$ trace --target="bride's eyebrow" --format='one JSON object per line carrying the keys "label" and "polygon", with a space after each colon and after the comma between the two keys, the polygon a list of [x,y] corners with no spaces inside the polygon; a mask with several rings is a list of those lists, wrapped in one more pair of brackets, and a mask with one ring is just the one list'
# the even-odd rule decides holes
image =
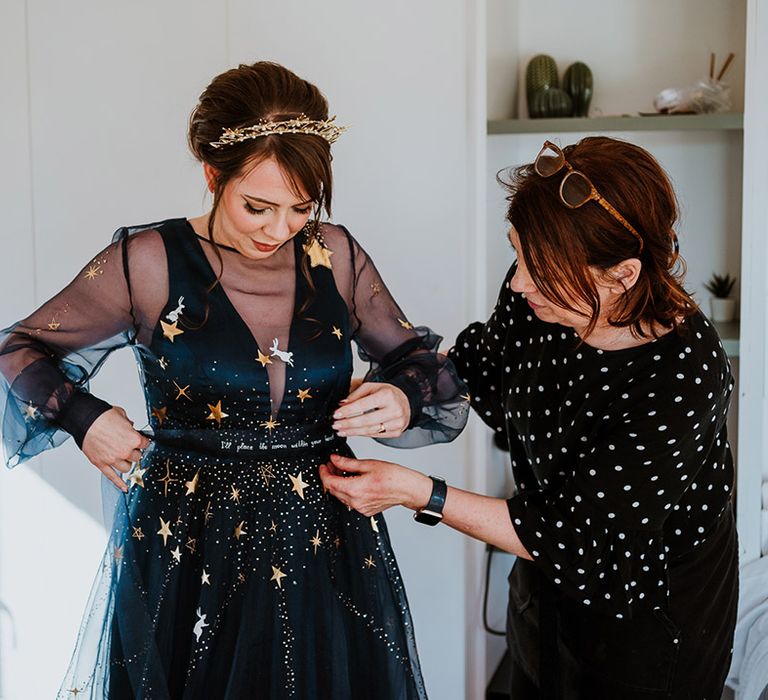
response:
{"label": "bride's eyebrow", "polygon": [[[281,205],[278,204],[262,198],[242,193],[242,196],[248,200],[277,207]],[[291,206],[302,206],[310,204],[314,201],[310,199],[305,201],[297,203]]]}

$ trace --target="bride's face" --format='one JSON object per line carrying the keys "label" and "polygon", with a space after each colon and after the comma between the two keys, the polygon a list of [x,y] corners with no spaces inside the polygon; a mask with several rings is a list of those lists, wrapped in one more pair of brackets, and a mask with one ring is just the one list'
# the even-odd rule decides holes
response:
{"label": "bride's face", "polygon": [[[283,170],[273,158],[259,162],[242,176],[230,180],[225,187],[216,213],[215,230],[217,242],[234,248],[250,259],[259,260],[269,258],[283,245],[299,233],[309,218],[314,203],[302,189],[297,191]],[[207,178],[211,181],[212,169],[205,165]]]}

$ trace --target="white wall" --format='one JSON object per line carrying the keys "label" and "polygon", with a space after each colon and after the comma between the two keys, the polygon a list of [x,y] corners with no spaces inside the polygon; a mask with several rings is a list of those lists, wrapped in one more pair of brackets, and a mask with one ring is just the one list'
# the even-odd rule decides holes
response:
{"label": "white wall", "polygon": [[733,111],[741,111],[744,103],[744,48],[746,0],[622,0],[618,2],[595,0],[568,2],[561,0],[488,0],[490,22],[489,43],[490,68],[488,99],[489,119],[528,117],[525,102],[525,67],[530,58],[539,53],[549,54],[556,60],[560,74],[574,61],[584,61],[593,71],[595,88],[591,107],[597,114],[610,115],[653,111],[653,99],[663,88],[684,86],[708,75],[710,51],[716,53],[718,72],[730,51],[737,54],[724,79],[732,86]]}
{"label": "white wall", "polygon": [[[335,146],[336,220],[349,226],[364,244],[413,321],[430,325],[450,338],[465,323],[467,229],[465,3],[460,0],[393,1],[380,8],[350,0],[327,0],[323,3],[174,0],[163,2],[4,0],[0,8],[0,144],[4,165],[0,173],[0,209],[4,214],[0,287],[0,326],[5,326],[62,286],[109,238],[118,226],[201,212],[204,203],[202,180],[185,147],[185,121],[199,93],[212,76],[235,63],[264,59],[280,61],[322,87],[340,121],[353,127]],[[8,606],[17,626],[14,646],[6,617],[0,611],[0,697],[16,700],[52,697],[66,666],[103,543],[96,473],[70,445],[0,478],[0,600]],[[418,527],[404,511],[389,517],[395,547],[408,589],[427,686],[432,698],[465,698],[464,540],[448,530]],[[464,441],[454,445],[404,454],[361,443],[359,452],[401,460],[464,485]],[[130,356],[113,358],[96,383],[96,393],[125,405],[140,423],[141,404]]]}

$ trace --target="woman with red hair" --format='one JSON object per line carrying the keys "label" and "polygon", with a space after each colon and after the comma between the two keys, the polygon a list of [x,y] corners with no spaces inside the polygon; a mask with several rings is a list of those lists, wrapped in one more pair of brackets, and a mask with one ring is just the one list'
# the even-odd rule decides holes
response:
{"label": "woman with red hair", "polygon": [[469,389],[475,412],[507,442],[517,491],[508,501],[446,487],[445,482],[392,463],[336,457],[321,472],[326,488],[366,516],[399,503],[416,511],[416,519],[429,524],[440,522],[517,555],[509,580],[508,642],[513,663],[512,698],[720,698],[730,660],[738,592],[738,548],[731,503],[733,464],[726,433],[726,416],[734,379],[717,333],[684,289],[674,224],[678,206],[669,179],[651,154],[629,143],[603,137],[586,139],[563,149],[547,141],[534,162],[513,171],[502,182],[508,192],[509,239],[518,256],[503,284],[496,308],[487,323],[473,323],[460,334],[450,355]]}

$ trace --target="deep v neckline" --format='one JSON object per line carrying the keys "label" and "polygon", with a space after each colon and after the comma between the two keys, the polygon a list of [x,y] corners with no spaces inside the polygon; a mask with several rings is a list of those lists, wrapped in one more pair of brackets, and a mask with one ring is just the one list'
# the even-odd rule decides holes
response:
{"label": "deep v neckline", "polygon": [[[269,357],[276,357],[268,353],[263,353],[258,340],[251,329],[230,298],[220,280],[211,293],[219,295],[223,304],[229,313],[241,327],[243,332],[258,355],[253,362],[259,362],[260,366],[256,370],[263,370],[270,395],[272,407],[272,417],[277,418],[281,412],[287,396],[290,365],[278,357],[285,367],[285,374],[283,380],[283,391],[276,409],[271,397],[271,378],[266,366],[261,364],[257,357],[263,354]],[[299,278],[300,266],[298,235],[285,245],[292,245],[294,262],[293,275],[294,281],[293,304],[286,345],[284,352],[294,353],[293,344],[296,333],[296,311],[300,306],[301,282]],[[193,239],[193,244],[197,253],[200,257],[209,278],[208,283],[213,283],[217,276],[206,254],[201,241],[211,242],[198,234],[194,229],[189,220],[185,218],[184,222]],[[236,249],[221,245],[226,249],[241,254]]]}

